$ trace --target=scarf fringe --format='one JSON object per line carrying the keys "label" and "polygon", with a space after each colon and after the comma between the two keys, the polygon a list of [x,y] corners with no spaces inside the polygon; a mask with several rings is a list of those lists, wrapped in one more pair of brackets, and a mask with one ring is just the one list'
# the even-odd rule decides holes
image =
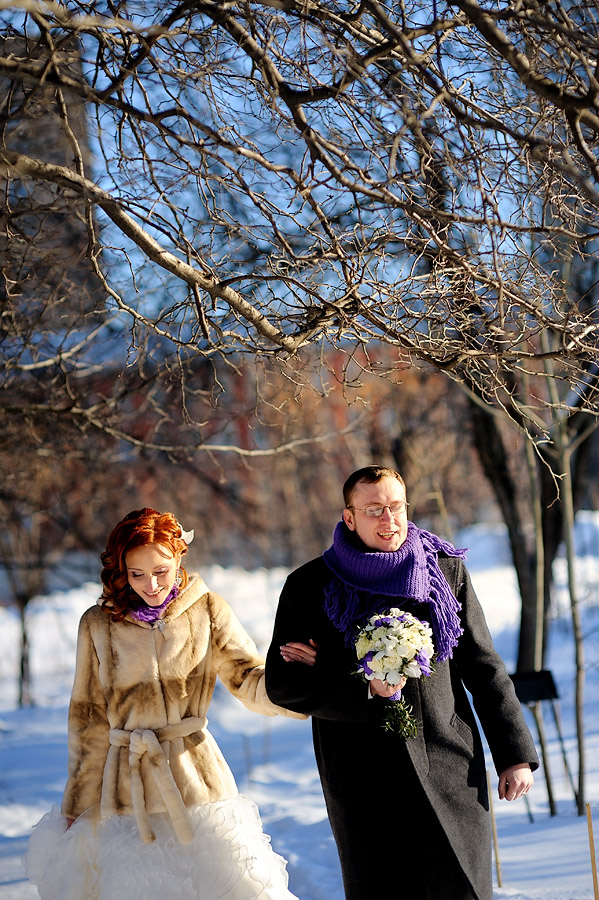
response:
{"label": "scarf fringe", "polygon": [[[431,611],[437,623],[431,622],[434,635],[438,635],[437,660],[442,661],[452,658],[454,648],[463,632],[459,616],[461,605],[454,595],[438,563],[438,552],[441,551],[450,556],[465,559],[466,551],[462,549],[458,549],[428,532],[421,530],[420,535],[426,555],[431,587]],[[435,538],[435,546],[431,539]]]}
{"label": "scarf fringe", "polygon": [[330,583],[325,589],[325,601],[324,606],[325,612],[335,627],[344,633],[346,646],[351,646],[355,622],[362,617],[362,604],[359,592],[350,586],[345,584],[338,578],[334,576]]}

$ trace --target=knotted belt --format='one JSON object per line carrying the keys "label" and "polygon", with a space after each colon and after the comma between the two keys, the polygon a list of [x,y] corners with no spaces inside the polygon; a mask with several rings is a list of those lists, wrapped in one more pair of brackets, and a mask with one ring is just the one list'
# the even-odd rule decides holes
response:
{"label": "knotted belt", "polygon": [[155,840],[155,835],[150,825],[149,817],[146,809],[143,783],[141,775],[141,758],[147,753],[154,779],[171,820],[178,840],[182,843],[190,843],[193,837],[193,831],[190,819],[163,748],[162,744],[200,731],[206,726],[207,720],[202,717],[187,717],[179,722],[153,730],[140,728],[132,730],[111,729],[109,736],[110,744],[116,747],[128,747],[131,787],[132,807],[143,843],[149,843]]}

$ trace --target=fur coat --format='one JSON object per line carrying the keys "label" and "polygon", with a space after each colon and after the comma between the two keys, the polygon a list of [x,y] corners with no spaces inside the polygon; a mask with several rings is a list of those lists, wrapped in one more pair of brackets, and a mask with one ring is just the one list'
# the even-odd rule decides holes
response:
{"label": "fur coat", "polygon": [[[405,739],[382,729],[387,702],[379,698],[368,699],[368,688],[356,674],[357,658],[324,613],[324,590],[332,575],[321,556],[289,575],[281,596],[266,666],[267,690],[272,701],[312,716],[314,746],[329,817],[338,848],[347,900],[361,900],[371,896],[422,895],[422,871],[438,869],[441,885],[426,897],[453,898],[450,871],[455,870],[477,900],[491,900],[491,841],[484,751],[466,689],[471,695],[498,773],[515,764],[528,762],[534,770],[538,765],[537,754],[510,679],[496,651],[463,561],[439,555],[439,564],[462,607],[460,617],[463,630],[452,659],[437,664],[432,677],[409,680],[402,693],[420,723],[417,737]],[[319,646],[315,667],[283,662],[278,647],[289,641],[308,642],[311,637]],[[382,607],[401,606],[426,621],[428,607],[385,596]]]}
{"label": "fur coat", "polygon": [[162,619],[152,625],[129,617],[117,622],[97,605],[84,612],[79,627],[75,678],[69,710],[68,744],[69,752],[68,778],[61,807],[65,817],[135,815],[144,841],[154,840],[147,814],[168,811],[179,840],[187,843],[192,837],[185,807],[235,797],[237,790],[233,775],[207,726],[206,715],[218,675],[228,689],[250,710],[271,716],[279,714],[305,718],[274,705],[266,696],[263,659],[225,600],[208,590],[200,576],[192,576],[186,588],[170,603]]}

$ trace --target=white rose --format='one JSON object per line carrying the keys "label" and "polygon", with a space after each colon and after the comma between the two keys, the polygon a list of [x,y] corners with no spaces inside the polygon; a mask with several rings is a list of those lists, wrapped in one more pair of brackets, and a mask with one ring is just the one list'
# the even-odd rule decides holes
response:
{"label": "white rose", "polygon": [[360,637],[356,644],[356,650],[358,658],[363,658],[369,651],[371,647],[371,641],[366,637]]}
{"label": "white rose", "polygon": [[375,656],[369,663],[369,668],[373,671],[378,673],[382,673],[384,671],[385,667],[382,659]]}

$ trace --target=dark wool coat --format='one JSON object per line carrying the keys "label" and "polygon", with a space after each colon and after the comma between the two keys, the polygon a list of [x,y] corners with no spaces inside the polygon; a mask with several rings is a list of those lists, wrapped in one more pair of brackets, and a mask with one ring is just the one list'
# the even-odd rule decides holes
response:
{"label": "dark wool coat", "polygon": [[[490,822],[484,755],[481,740],[466,690],[470,692],[498,773],[515,764],[528,762],[534,770],[538,765],[537,754],[510,679],[496,651],[463,561],[439,554],[439,564],[461,605],[462,635],[450,661],[438,664],[431,678],[409,679],[402,696],[410,703],[420,724],[417,737],[406,739],[384,731],[381,724],[388,701],[368,697],[368,686],[355,674],[357,658],[323,612],[324,590],[332,575],[321,557],[291,573],[282,591],[266,667],[266,689],[273,703],[311,715],[315,752],[332,829],[337,842],[347,900],[366,900],[366,896],[406,896],[421,885],[422,872],[434,868],[442,885],[424,896],[450,900],[452,873],[480,900],[492,899]],[[279,647],[289,641],[308,642],[311,637],[319,646],[316,666],[283,662]],[[427,621],[427,606],[386,597],[384,608],[398,606]]]}

